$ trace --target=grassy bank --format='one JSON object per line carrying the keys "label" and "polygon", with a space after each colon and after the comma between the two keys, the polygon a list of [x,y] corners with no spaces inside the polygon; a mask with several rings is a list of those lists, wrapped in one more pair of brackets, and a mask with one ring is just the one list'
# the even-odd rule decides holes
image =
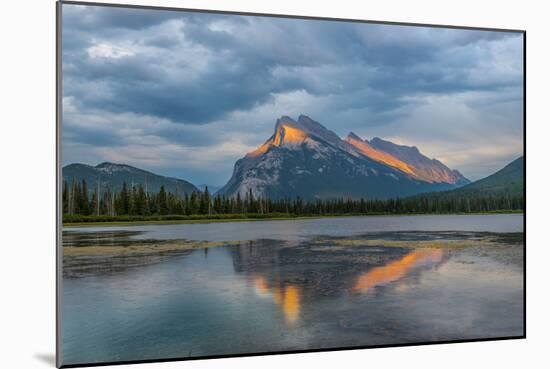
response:
{"label": "grassy bank", "polygon": [[396,216],[419,215],[472,215],[495,214],[523,214],[522,210],[499,210],[495,211],[468,213],[396,213],[382,212],[325,214],[321,215],[315,214],[308,215],[300,214],[277,213],[261,214],[227,214],[205,215],[164,215],[142,216],[93,216],[71,215],[64,215],[63,220],[63,226],[67,227],[74,226],[120,225],[138,224],[178,224],[207,223],[248,221],[277,220],[293,220],[338,217],[363,216]]}

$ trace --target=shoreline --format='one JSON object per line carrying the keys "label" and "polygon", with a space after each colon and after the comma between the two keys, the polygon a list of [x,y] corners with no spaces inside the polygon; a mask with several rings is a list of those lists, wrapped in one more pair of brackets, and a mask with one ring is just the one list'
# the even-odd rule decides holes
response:
{"label": "shoreline", "polygon": [[434,215],[438,216],[459,215],[520,215],[524,215],[524,211],[515,211],[511,210],[509,211],[475,212],[473,213],[403,213],[399,214],[395,213],[352,214],[344,214],[301,216],[262,217],[236,218],[227,218],[215,219],[217,218],[193,219],[142,220],[106,221],[74,222],[62,223],[62,228],[82,227],[113,226],[167,225],[174,224],[194,224],[217,223],[240,222],[273,221],[298,220],[320,219],[327,218],[362,217],[385,216],[383,217],[402,216],[425,216]]}
{"label": "shoreline", "polygon": [[[477,233],[473,235],[467,232],[453,232],[442,238],[416,239],[384,238],[371,238],[363,236],[341,237],[323,237],[310,240],[311,247],[333,248],[338,247],[373,247],[419,249],[459,249],[473,247],[497,245],[503,243],[511,245],[523,242],[523,233],[514,232],[511,236],[503,236],[496,233]],[[119,256],[147,256],[190,251],[225,246],[235,246],[247,244],[248,241],[231,240],[225,241],[216,241],[176,239],[172,240],[124,241],[119,244],[102,245],[97,243],[92,245],[75,245],[63,246],[63,258],[82,257]]]}

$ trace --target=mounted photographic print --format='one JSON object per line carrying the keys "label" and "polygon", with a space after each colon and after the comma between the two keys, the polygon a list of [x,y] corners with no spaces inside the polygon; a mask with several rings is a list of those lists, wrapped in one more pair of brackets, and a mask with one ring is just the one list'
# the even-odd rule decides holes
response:
{"label": "mounted photographic print", "polygon": [[517,338],[525,338],[524,31],[394,23],[71,2],[58,2],[58,367],[301,352]]}

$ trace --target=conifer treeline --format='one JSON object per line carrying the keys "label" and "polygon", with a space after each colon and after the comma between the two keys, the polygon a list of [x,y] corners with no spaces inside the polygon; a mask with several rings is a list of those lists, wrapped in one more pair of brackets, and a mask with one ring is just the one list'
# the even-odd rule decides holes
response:
{"label": "conifer treeline", "polygon": [[524,196],[503,194],[497,195],[486,195],[440,196],[420,195],[412,197],[381,200],[371,199],[337,199],[306,201],[300,198],[275,200],[254,196],[251,190],[243,197],[212,196],[207,187],[204,192],[194,192],[180,196],[167,192],[162,185],[158,193],[146,192],[141,184],[130,188],[124,183],[120,192],[116,192],[97,186],[91,191],[84,179],[82,182],[72,181],[70,185],[64,182],[63,187],[63,215],[104,216],[112,217],[130,215],[148,216],[153,215],[205,215],[228,214],[268,214],[272,213],[296,215],[360,214],[379,213],[467,213],[506,210],[524,210]]}

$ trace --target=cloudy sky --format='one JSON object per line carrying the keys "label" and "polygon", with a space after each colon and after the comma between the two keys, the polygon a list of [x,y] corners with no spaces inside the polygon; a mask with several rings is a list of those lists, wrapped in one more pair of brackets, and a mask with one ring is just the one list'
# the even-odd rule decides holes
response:
{"label": "cloudy sky", "polygon": [[184,178],[196,184],[223,185],[229,179],[235,161],[265,141],[273,132],[275,120],[284,114],[294,117],[304,113],[342,136],[353,131],[367,140],[377,136],[397,143],[417,146],[427,156],[436,158],[473,180],[486,176],[521,155],[523,148],[523,81],[522,34],[514,33],[307,20],[86,6],[64,4],[63,12],[63,164],[80,162],[94,165],[107,161],[129,164],[161,174]]}

